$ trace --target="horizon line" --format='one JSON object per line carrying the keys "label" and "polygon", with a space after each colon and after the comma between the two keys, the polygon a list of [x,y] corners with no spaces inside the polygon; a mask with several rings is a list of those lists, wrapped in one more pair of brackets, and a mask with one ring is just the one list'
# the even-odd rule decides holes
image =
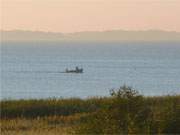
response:
{"label": "horizon line", "polygon": [[145,32],[152,31],[159,32],[157,31],[162,32],[171,32],[180,33],[180,31],[169,30],[157,29],[152,29],[136,30],[131,30],[121,29],[117,29],[101,30],[85,30],[73,32],[68,32],[52,31],[37,30],[23,29],[0,29],[0,32],[6,31],[6,32],[10,31],[8,32],[13,31],[17,31],[32,32],[37,32],[50,33],[59,34],[57,33],[61,34],[59,33],[64,34],[71,34],[78,33],[93,32],[110,32],[117,31],[132,32]]}

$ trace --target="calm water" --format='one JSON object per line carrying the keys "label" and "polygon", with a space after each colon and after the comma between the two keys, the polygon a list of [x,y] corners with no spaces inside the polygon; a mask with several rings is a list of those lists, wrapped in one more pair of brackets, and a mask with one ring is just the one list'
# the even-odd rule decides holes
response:
{"label": "calm water", "polygon": [[[176,93],[180,94],[180,43],[124,43],[87,43],[55,42],[32,42],[16,43],[10,42],[12,43],[1,43],[1,50],[1,99],[8,98],[12,99],[27,98],[37,98],[60,97],[79,97],[83,98],[91,96],[104,96],[109,95],[109,89],[113,88],[117,88],[122,85],[126,84],[134,88],[139,90],[142,94],[149,95],[174,94]],[[84,67],[84,74],[72,74],[58,73],[68,68],[74,68],[75,66]]]}

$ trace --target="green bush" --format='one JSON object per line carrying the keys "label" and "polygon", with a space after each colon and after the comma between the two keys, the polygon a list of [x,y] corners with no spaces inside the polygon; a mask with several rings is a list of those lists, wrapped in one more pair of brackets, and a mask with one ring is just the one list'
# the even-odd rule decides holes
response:
{"label": "green bush", "polygon": [[112,90],[110,91],[112,98],[112,103],[109,107],[105,109],[101,109],[86,118],[86,121],[79,126],[80,127],[76,129],[76,133],[83,134],[126,134],[144,134],[165,133],[180,133],[179,126],[180,120],[179,122],[180,114],[179,106],[180,104],[180,96],[154,97],[149,97],[151,98],[144,97],[130,87],[123,86],[116,90]]}

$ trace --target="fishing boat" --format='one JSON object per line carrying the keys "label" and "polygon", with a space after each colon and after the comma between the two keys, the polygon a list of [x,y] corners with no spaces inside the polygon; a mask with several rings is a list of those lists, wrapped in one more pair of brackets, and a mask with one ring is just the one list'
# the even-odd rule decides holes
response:
{"label": "fishing boat", "polygon": [[66,73],[83,73],[83,68],[82,68],[77,67],[73,70],[66,69],[65,72]]}

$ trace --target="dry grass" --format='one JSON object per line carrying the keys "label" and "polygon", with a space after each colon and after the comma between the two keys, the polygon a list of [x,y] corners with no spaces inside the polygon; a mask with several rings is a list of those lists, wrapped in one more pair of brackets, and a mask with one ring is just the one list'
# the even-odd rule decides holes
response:
{"label": "dry grass", "polygon": [[75,114],[77,115],[65,116],[61,116],[45,117],[33,119],[22,118],[6,119],[1,119],[0,122],[1,135],[64,135],[71,134],[73,133],[73,129],[77,126],[83,116],[85,116],[88,114]]}
{"label": "dry grass", "polygon": [[36,129],[23,130],[9,131],[5,131],[1,132],[1,135],[67,135],[71,133],[68,133],[70,129],[64,127],[62,128],[61,126],[60,128],[46,129],[42,129],[34,130]]}

